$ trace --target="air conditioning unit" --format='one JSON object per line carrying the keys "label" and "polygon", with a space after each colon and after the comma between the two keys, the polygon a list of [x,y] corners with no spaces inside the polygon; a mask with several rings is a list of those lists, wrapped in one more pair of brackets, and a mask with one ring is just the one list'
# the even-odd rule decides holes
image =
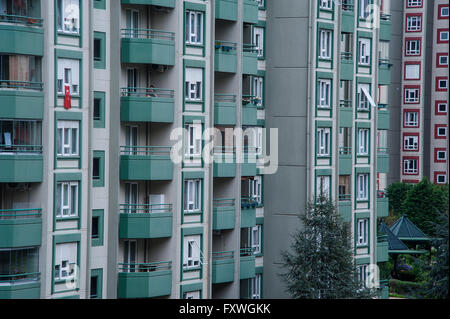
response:
{"label": "air conditioning unit", "polygon": [[11,191],[27,191],[29,190],[29,186],[28,183],[8,183],[6,187],[6,190]]}

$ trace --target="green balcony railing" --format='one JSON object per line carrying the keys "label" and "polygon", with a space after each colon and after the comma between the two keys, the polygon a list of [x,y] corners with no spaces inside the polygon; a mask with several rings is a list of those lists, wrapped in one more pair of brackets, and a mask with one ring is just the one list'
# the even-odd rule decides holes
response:
{"label": "green balcony railing", "polygon": [[341,61],[352,61],[353,59],[353,54],[350,52],[341,52]]}
{"label": "green balcony railing", "polygon": [[353,12],[354,10],[354,4],[353,0],[343,0],[342,3],[342,10],[344,11],[348,11]]}
{"label": "green balcony railing", "polygon": [[377,193],[377,197],[376,202],[377,208],[376,212],[377,214],[377,218],[383,217],[387,217],[389,214],[389,199],[386,195],[386,192],[384,191],[378,190]]}
{"label": "green balcony railing", "polygon": [[119,263],[118,286],[118,298],[149,298],[171,295],[172,279],[172,261],[166,261],[164,262],[140,263]]}
{"label": "green balcony railing", "polygon": [[130,28],[126,29],[121,29],[121,33],[123,38],[146,39],[152,39],[165,40],[174,41],[175,39],[175,33],[173,32],[164,31],[152,29],[141,29]]}
{"label": "green balcony railing", "polygon": [[240,251],[240,278],[241,280],[245,279],[254,278],[256,274],[255,271],[255,257],[253,253],[253,248],[241,248]]}
{"label": "green balcony railing", "polygon": [[339,155],[351,155],[352,153],[352,147],[339,147]]}
{"label": "green balcony railing", "polygon": [[232,42],[224,41],[215,41],[215,71],[231,73],[235,73],[237,69],[237,60],[236,43]]}
{"label": "green balcony railing", "polygon": [[41,82],[24,81],[10,80],[0,80],[0,89],[5,89],[26,90],[35,90],[42,91],[43,89],[43,83]]}
{"label": "green balcony railing", "polygon": [[250,196],[244,196],[242,197],[241,198],[241,228],[247,228],[256,226],[256,209],[260,204],[260,199]]}
{"label": "green balcony railing", "polygon": [[40,299],[40,272],[22,272],[24,273],[6,274],[0,274],[0,299]]}
{"label": "green balcony railing", "polygon": [[0,14],[0,23],[4,23],[19,24],[27,26],[42,27],[43,25],[43,19],[41,18],[25,16],[16,15]]}
{"label": "green balcony railing", "polygon": [[380,20],[385,21],[391,21],[391,15],[389,14],[384,13],[380,13]]}
{"label": "green balcony railing", "polygon": [[172,237],[172,225],[173,219],[172,204],[120,204],[120,209],[119,238],[157,238]]}
{"label": "green balcony railing", "polygon": [[4,283],[8,283],[10,284],[27,282],[32,281],[38,281],[40,278],[40,273],[38,272],[31,272],[33,273],[28,273],[8,274],[1,274],[0,277],[0,284]]}
{"label": "green balcony railing", "polygon": [[242,72],[243,74],[252,75],[257,75],[258,73],[258,48],[253,44],[243,44],[242,61]]}
{"label": "green balcony railing", "polygon": [[234,281],[234,251],[224,251],[222,252],[212,252],[212,283],[214,284],[230,282]]}
{"label": "green balcony railing", "polygon": [[27,209],[0,209],[0,248],[10,248],[32,246],[38,246],[41,244],[42,230],[42,209],[38,208],[31,208]]}
{"label": "green balcony railing", "polygon": [[215,18],[218,19],[233,21],[237,21],[237,0],[216,0],[215,3]]}
{"label": "green balcony railing", "polygon": [[256,96],[252,95],[242,95],[242,125],[246,125],[253,126],[257,125],[257,106],[260,101]]}
{"label": "green balcony railing", "polygon": [[339,147],[339,174],[342,175],[348,175],[352,173],[352,147]]}
{"label": "green balcony railing", "polygon": [[170,156],[171,150],[171,146],[121,146],[120,177],[123,180],[171,180],[173,177],[173,163]]}
{"label": "green balcony railing", "polygon": [[215,94],[214,99],[214,123],[217,125],[236,125],[236,95],[226,94]]}
{"label": "green balcony railing", "polygon": [[219,230],[234,229],[235,225],[235,198],[221,198],[219,199],[213,199],[213,230]]}
{"label": "green balcony railing", "polygon": [[14,182],[18,183],[25,182],[41,182],[43,175],[43,168],[42,145],[16,145],[2,144],[0,147],[0,182]]}
{"label": "green balcony railing", "polygon": [[142,5],[150,5],[166,7],[170,8],[174,8],[175,6],[175,0],[121,0],[122,5],[123,4]]}
{"label": "green balcony railing", "polygon": [[243,22],[248,23],[254,24],[258,23],[258,12],[259,8],[258,7],[258,3],[254,0],[243,0]]}

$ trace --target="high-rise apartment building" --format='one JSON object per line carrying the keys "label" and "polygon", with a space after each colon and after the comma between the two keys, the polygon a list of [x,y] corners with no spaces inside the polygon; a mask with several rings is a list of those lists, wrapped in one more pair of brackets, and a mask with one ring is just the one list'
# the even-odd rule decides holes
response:
{"label": "high-rise apartment building", "polygon": [[[389,125],[390,42],[391,38],[390,0],[333,0],[55,0],[0,1],[0,298],[273,298],[288,297],[279,275],[281,251],[288,248],[306,202],[322,194],[335,201],[341,215],[351,223],[356,264],[362,281],[369,265],[387,260],[386,242],[377,242],[377,217],[387,216],[387,199],[384,195],[389,167],[386,138]],[[277,173],[266,175],[262,161],[267,148],[269,153],[279,150]],[[279,145],[269,145],[263,128],[278,128]],[[213,148],[202,136],[209,135],[208,128],[215,128]],[[213,154],[214,163],[208,160],[203,151]]]}
{"label": "high-rise apartment building", "polygon": [[392,10],[395,17],[392,32],[395,41],[402,44],[402,48],[391,52],[391,59],[397,69],[393,72],[392,81],[393,85],[390,94],[392,106],[391,128],[389,140],[393,142],[389,151],[391,155],[391,168],[390,181],[402,181],[412,183],[418,183],[424,176],[434,183],[443,184],[448,183],[448,84],[449,28],[449,1],[429,0],[392,1]]}

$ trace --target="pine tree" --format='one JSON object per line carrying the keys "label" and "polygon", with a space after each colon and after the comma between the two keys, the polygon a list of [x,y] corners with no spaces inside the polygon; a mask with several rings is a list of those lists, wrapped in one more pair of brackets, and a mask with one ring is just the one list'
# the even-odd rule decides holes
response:
{"label": "pine tree", "polygon": [[283,268],[287,269],[286,273],[279,275],[286,284],[288,293],[294,298],[323,299],[371,298],[375,296],[374,292],[363,287],[357,278],[356,269],[352,255],[351,234],[349,225],[342,220],[332,203],[326,198],[321,196],[317,202],[309,202],[306,207],[305,214],[299,217],[303,224],[303,229],[296,232],[293,236],[292,252],[282,251]]}

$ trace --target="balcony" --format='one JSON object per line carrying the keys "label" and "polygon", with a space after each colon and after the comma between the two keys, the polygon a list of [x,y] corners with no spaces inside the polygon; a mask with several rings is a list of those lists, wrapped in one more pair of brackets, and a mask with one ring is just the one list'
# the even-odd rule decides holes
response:
{"label": "balcony", "polygon": [[234,281],[234,267],[235,263],[234,258],[234,251],[226,251],[224,252],[212,252],[212,283],[215,284],[225,283]]}
{"label": "balcony", "polygon": [[35,209],[0,209],[0,248],[12,248],[32,246],[37,246],[41,245],[42,231],[42,224],[41,211],[40,207]]}
{"label": "balcony", "polygon": [[162,89],[150,87],[151,88],[122,88],[121,101],[121,121],[132,122],[150,122],[173,123],[174,117],[174,90]]}
{"label": "balcony", "polygon": [[390,112],[387,104],[378,104],[377,119],[377,128],[380,130],[388,130],[390,127]]}
{"label": "balcony", "polygon": [[350,52],[341,52],[341,56],[340,73],[341,80],[349,80],[349,81],[353,80],[354,71],[354,67],[353,54]]}
{"label": "balcony", "polygon": [[253,148],[245,147],[243,155],[242,153],[241,168],[241,176],[256,176],[257,174],[257,159],[256,150],[257,149]]}
{"label": "balcony", "polygon": [[341,217],[347,222],[351,222],[352,218],[352,209],[351,194],[339,194],[338,211]]}
{"label": "balcony", "polygon": [[165,7],[170,8],[174,8],[175,6],[175,0],[121,0],[121,4],[143,5],[151,5]]}
{"label": "balcony", "polygon": [[214,150],[213,176],[220,178],[231,178],[236,176],[236,155],[233,147],[228,147],[225,146],[221,147],[215,147]]}
{"label": "balcony", "polygon": [[232,126],[236,125],[236,95],[216,94],[215,93],[214,112],[214,125],[225,125]]}
{"label": "balcony", "polygon": [[376,205],[377,209],[376,214],[377,212],[377,218],[386,217],[389,215],[389,200],[387,196],[386,198],[386,194],[385,191],[377,191],[377,200]]}
{"label": "balcony", "polygon": [[40,273],[35,272],[33,273],[20,273],[16,274],[0,275],[0,299],[40,299]]}
{"label": "balcony", "polygon": [[381,85],[389,85],[391,81],[391,70],[390,70],[393,65],[391,64],[389,59],[379,59],[379,69],[378,84]]}
{"label": "balcony", "polygon": [[343,0],[342,3],[342,14],[341,31],[344,32],[349,32],[353,33],[354,31],[354,4],[353,0]]}
{"label": "balcony", "polygon": [[134,238],[133,239],[157,238],[172,237],[172,222],[173,216],[171,204],[154,204],[156,205],[148,204],[136,205],[128,204],[120,204],[120,210],[119,237],[122,239]]}
{"label": "balcony", "polygon": [[121,146],[120,165],[120,180],[132,180],[136,181],[141,180],[172,180],[173,176],[173,163],[170,157],[171,147],[163,146]]}
{"label": "balcony", "polygon": [[339,150],[339,175],[348,175],[352,174],[352,148],[350,147],[340,147]]}
{"label": "balcony", "polygon": [[0,106],[0,118],[16,119],[43,119],[44,102],[43,83],[39,82],[18,81],[0,80]]}
{"label": "balcony", "polygon": [[215,3],[215,18],[218,19],[233,21],[237,21],[237,0],[216,0]]}
{"label": "balcony", "polygon": [[213,199],[213,230],[225,230],[234,229],[235,225],[235,199]]}
{"label": "balcony", "polygon": [[389,158],[388,149],[386,148],[377,148],[377,173],[389,173]]}
{"label": "balcony", "polygon": [[258,202],[252,197],[242,197],[241,200],[241,228],[248,228],[256,226],[256,207],[258,206]]}
{"label": "balcony", "polygon": [[118,283],[118,298],[149,298],[171,295],[172,279],[171,261],[166,262],[142,263],[123,263],[119,264]]}
{"label": "balcony", "polygon": [[253,278],[256,276],[255,269],[255,257],[253,253],[253,249],[251,248],[244,248],[240,250],[240,280]]}
{"label": "balcony", "polygon": [[172,32],[161,31],[149,29],[122,29],[121,50],[121,62],[124,63],[151,64],[168,65],[173,66],[175,62],[175,34]]}
{"label": "balcony", "polygon": [[232,73],[236,73],[237,67],[237,60],[236,43],[232,42],[224,41],[215,41],[215,59],[214,63],[215,71],[220,72]]}
{"label": "balcony", "polygon": [[377,263],[380,262],[385,262],[389,260],[388,252],[388,248],[387,235],[383,235],[381,236],[377,236],[376,253],[376,259]]}
{"label": "balcony", "polygon": [[242,72],[243,74],[252,75],[257,75],[258,73],[258,61],[257,50],[255,45],[247,44],[243,44],[242,61]]}
{"label": "balcony", "polygon": [[383,13],[381,13],[380,16],[380,29],[379,34],[380,40],[385,41],[390,41],[391,39],[392,28],[391,15]]}
{"label": "balcony", "polygon": [[0,145],[0,183],[13,183],[36,182],[42,182],[43,174],[43,168],[42,145],[11,145]]}
{"label": "balcony", "polygon": [[257,124],[257,109],[258,99],[256,96],[248,95],[243,95],[242,98],[242,126],[256,126]]}
{"label": "balcony", "polygon": [[353,115],[352,100],[340,100],[339,117],[339,126],[342,127],[352,127],[353,123]]}
{"label": "balcony", "polygon": [[246,23],[253,24],[257,24],[258,22],[258,4],[256,1],[252,0],[243,0],[243,22]]}
{"label": "balcony", "polygon": [[0,14],[0,52],[5,53],[29,55],[39,56],[43,56],[44,48],[43,19],[34,17]]}

